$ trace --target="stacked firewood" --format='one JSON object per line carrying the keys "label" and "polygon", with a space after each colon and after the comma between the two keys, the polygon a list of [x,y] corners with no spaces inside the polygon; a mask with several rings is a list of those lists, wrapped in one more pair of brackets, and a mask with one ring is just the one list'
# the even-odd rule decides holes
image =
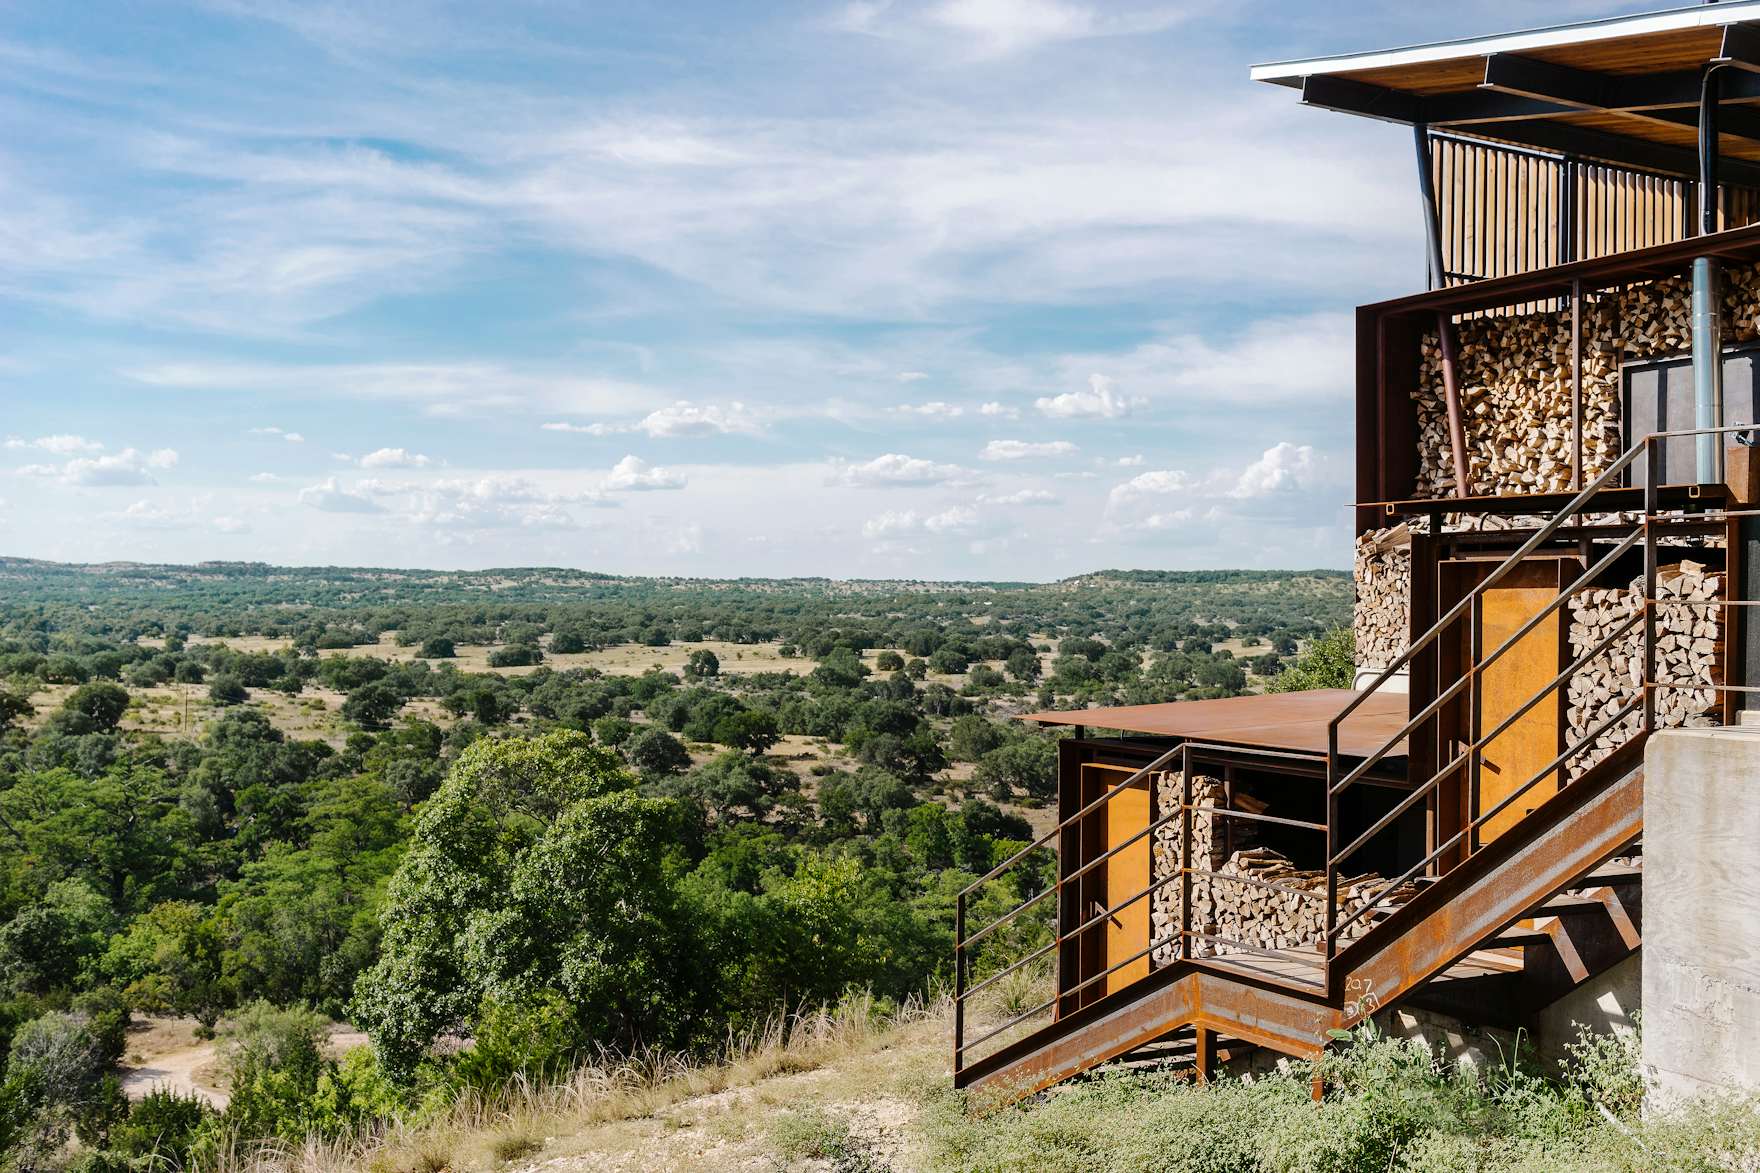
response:
{"label": "stacked firewood", "polygon": [[[1711,686],[1720,678],[1722,659],[1722,616],[1719,608],[1702,605],[1721,596],[1722,575],[1694,561],[1659,568],[1657,585],[1655,681],[1704,687],[1664,688],[1656,692],[1657,727],[1702,726],[1715,723],[1707,714],[1718,704],[1718,691]],[[1567,719],[1573,745],[1640,696],[1644,677],[1642,620],[1575,671],[1567,689]],[[1640,576],[1626,589],[1591,589],[1574,592],[1569,604],[1569,643],[1573,661],[1593,649],[1643,609],[1644,583]],[[1636,736],[1642,725],[1641,705],[1598,734],[1590,747],[1572,759],[1577,772],[1596,764]]]}
{"label": "stacked firewood", "polygon": [[[1471,495],[1562,491],[1569,488],[1573,448],[1571,398],[1571,329],[1568,309],[1467,318],[1454,324]],[[1686,352],[1691,347],[1691,289],[1687,280],[1670,278],[1588,297],[1582,326],[1583,474],[1585,481],[1605,470],[1622,452],[1619,362],[1648,359]],[[1419,431],[1418,496],[1438,497],[1456,495],[1439,340],[1432,331],[1422,339],[1419,385],[1413,393]],[[1760,336],[1760,268],[1738,267],[1723,274],[1723,326],[1725,341],[1746,342]]]}
{"label": "stacked firewood", "polygon": [[[1324,870],[1299,870],[1285,855],[1265,846],[1235,852],[1212,876],[1194,886],[1193,921],[1218,940],[1198,942],[1193,951],[1198,955],[1223,955],[1245,951],[1242,946],[1266,950],[1311,948],[1322,943],[1326,924],[1326,878]],[[1371,904],[1381,911],[1390,911],[1416,894],[1416,887],[1408,883],[1396,889],[1375,872],[1339,879],[1340,923]],[[1347,925],[1342,935],[1345,940],[1355,939],[1373,926],[1375,916],[1373,912]]]}
{"label": "stacked firewood", "polygon": [[[1212,777],[1194,776],[1191,824],[1192,851],[1198,872],[1191,880],[1193,930],[1215,940],[1194,939],[1193,956],[1215,956],[1242,951],[1229,941],[1264,949],[1307,948],[1321,942],[1325,926],[1325,872],[1301,869],[1275,850],[1256,845],[1257,833],[1250,823],[1241,825],[1232,837],[1236,848],[1231,855],[1219,820],[1202,809],[1224,806],[1227,797],[1222,783]],[[1178,939],[1182,885],[1176,880],[1156,890],[1151,917],[1151,939],[1160,942],[1152,953],[1155,965],[1164,965],[1181,956]],[[1340,921],[1370,903],[1390,909],[1410,898],[1416,888],[1408,884],[1394,890],[1376,873],[1340,879]],[[1183,858],[1180,820],[1172,819],[1154,833],[1152,883],[1177,875]],[[1181,798],[1182,774],[1170,771],[1155,777],[1157,819],[1177,812]],[[1268,805],[1248,794],[1234,795],[1235,808],[1261,814]],[[1362,934],[1374,921],[1367,915],[1346,930],[1346,940]],[[1296,891],[1279,892],[1246,880],[1276,884]]]}
{"label": "stacked firewood", "polygon": [[[1226,791],[1218,779],[1194,774],[1192,790],[1193,813],[1190,819],[1193,857],[1198,868],[1213,870],[1222,863],[1223,840],[1214,817],[1201,809],[1226,806]],[[1181,884],[1176,880],[1157,887],[1152,901],[1151,940],[1159,942],[1152,954],[1155,965],[1167,964],[1182,954],[1177,936],[1180,926]],[[1156,829],[1152,851],[1152,884],[1177,875],[1183,863],[1183,832],[1180,819],[1172,818]],[[1155,804],[1158,821],[1176,813],[1182,801],[1183,773],[1166,771],[1154,777]]]}
{"label": "stacked firewood", "polygon": [[1357,539],[1354,576],[1355,582],[1354,630],[1357,665],[1362,668],[1386,668],[1407,650],[1410,632],[1411,547],[1406,525],[1364,534]]}

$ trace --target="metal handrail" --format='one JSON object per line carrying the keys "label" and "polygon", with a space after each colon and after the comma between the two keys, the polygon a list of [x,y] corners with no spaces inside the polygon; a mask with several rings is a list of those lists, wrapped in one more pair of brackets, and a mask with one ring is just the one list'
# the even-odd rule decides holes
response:
{"label": "metal handrail", "polygon": [[[1638,696],[1554,758],[1543,770],[1472,821],[1387,887],[1394,888],[1416,876],[1573,757],[1591,747],[1595,739],[1643,705],[1645,733],[1653,728],[1655,612],[1673,601],[1655,599],[1655,528],[1674,520],[1659,517],[1658,445],[1669,439],[1754,432],[1752,424],[1652,432],[1636,442],[1441,617],[1418,637],[1332,719],[1328,727],[1328,823],[1335,828],[1338,794],[1358,783],[1366,772],[1482,675],[1483,671],[1569,601],[1570,593],[1563,591],[1490,654],[1477,660],[1399,731],[1340,778],[1339,730],[1344,720],[1465,615],[1480,597],[1576,518],[1612,480],[1643,454],[1648,460],[1642,520],[1612,550],[1575,578],[1577,582],[1590,581],[1643,540],[1645,548],[1645,605],[1589,651],[1582,653],[1490,732],[1479,736],[1451,761],[1344,848],[1336,849],[1334,832],[1329,832],[1327,952],[1332,957],[1342,932],[1370,911],[1367,906],[1341,921],[1337,919],[1337,868],[1489,744],[1642,621],[1646,679]],[[1694,600],[1708,605],[1723,606],[1723,601]]]}
{"label": "metal handrail", "polygon": [[[1235,880],[1309,897],[1315,894],[1238,876],[1182,867],[1069,930],[1056,932],[1053,939],[968,988],[966,974],[972,947],[1013,919],[1069,885],[1124,850],[1178,819],[1183,820],[1194,808],[1184,798],[1175,808],[1071,873],[1061,874],[1055,883],[1006,912],[981,929],[968,933],[965,928],[966,901],[972,892],[1001,875],[1104,806],[1110,800],[1180,756],[1182,773],[1189,778],[1194,753],[1223,751],[1273,759],[1323,763],[1323,754],[1246,748],[1205,742],[1182,741],[1117,783],[1029,845],[962,890],[956,897],[955,955],[955,1068],[961,1068],[965,1052],[1056,1003],[1057,999],[1082,991],[1121,967],[1149,955],[1164,944],[1183,939],[1186,929],[1152,942],[1147,949],[1082,982],[976,1039],[964,1039],[964,1013],[967,999],[1082,935],[1119,911],[1197,873],[1223,880]],[[1324,825],[1216,807],[1202,807],[1206,813],[1323,832]]]}
{"label": "metal handrail", "polygon": [[1630,616],[1591,650],[1581,655],[1488,733],[1481,736],[1423,784],[1415,788],[1400,802],[1327,863],[1334,866],[1351,857],[1376,835],[1383,831],[1421,799],[1427,797],[1441,782],[1535,707],[1549,694],[1629,632],[1643,617],[1641,612]]}

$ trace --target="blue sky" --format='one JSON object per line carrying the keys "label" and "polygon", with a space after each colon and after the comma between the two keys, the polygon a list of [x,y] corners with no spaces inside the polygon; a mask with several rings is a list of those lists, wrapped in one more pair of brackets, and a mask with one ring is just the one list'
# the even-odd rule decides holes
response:
{"label": "blue sky", "polygon": [[1401,129],[1300,108],[1290,92],[1248,83],[1248,64],[1639,10],[1630,4],[1130,2],[1115,0],[903,0],[856,3],[342,4],[217,0],[200,3],[0,3],[0,553],[76,561],[229,559],[432,567],[562,565],[637,574],[1049,579],[1100,567],[1315,566],[1349,561],[1351,307],[1419,287],[1423,263],[1408,138]]}

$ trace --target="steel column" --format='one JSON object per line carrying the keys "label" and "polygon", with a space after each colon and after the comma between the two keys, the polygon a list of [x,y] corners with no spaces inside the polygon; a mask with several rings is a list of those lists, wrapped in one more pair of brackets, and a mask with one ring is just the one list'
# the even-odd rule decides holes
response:
{"label": "steel column", "polygon": [[[1723,420],[1723,390],[1721,344],[1721,300],[1718,262],[1708,255],[1695,258],[1692,267],[1692,354],[1695,395],[1695,426],[1701,429],[1721,427]],[[1718,232],[1718,121],[1720,86],[1718,65],[1705,70],[1702,82],[1698,132],[1699,167],[1697,235],[1708,236]],[[1696,480],[1700,485],[1722,482],[1722,438],[1712,433],[1696,436]]]}

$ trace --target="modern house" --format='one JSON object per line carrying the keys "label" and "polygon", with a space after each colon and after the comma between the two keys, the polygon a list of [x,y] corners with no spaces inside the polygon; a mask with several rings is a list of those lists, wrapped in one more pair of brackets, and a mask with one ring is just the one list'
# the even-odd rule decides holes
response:
{"label": "modern house", "polygon": [[[1184,1053],[1204,1078],[1221,1057],[1256,1049],[1305,1058],[1366,1017],[1405,1008],[1471,1028],[1549,1029],[1549,1009],[1630,972],[1640,939],[1645,740],[1662,728],[1734,724],[1760,679],[1746,605],[1760,598],[1755,356],[1760,353],[1760,0],[1747,0],[1444,43],[1258,66],[1251,74],[1312,106],[1405,126],[1389,149],[1415,149],[1414,193],[1428,239],[1428,289],[1356,310],[1356,687],[1347,689],[1041,714],[1030,719],[1075,731],[1061,746],[1058,827],[966,891],[959,910],[955,1083],[1022,1095],[1123,1056]],[[1006,981],[1054,971],[1054,986],[1016,1015],[974,1014]]]}

